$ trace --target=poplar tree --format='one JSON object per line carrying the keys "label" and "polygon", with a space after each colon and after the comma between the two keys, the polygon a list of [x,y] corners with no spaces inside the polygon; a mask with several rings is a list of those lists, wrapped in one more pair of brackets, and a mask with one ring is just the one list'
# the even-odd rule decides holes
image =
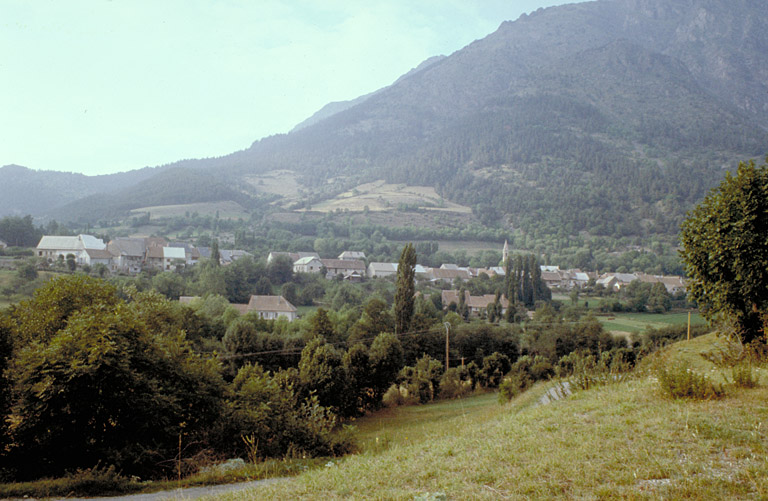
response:
{"label": "poplar tree", "polygon": [[409,331],[414,313],[415,275],[415,269],[417,256],[412,244],[408,243],[403,249],[398,264],[395,300],[394,304],[395,316],[395,333],[398,335]]}

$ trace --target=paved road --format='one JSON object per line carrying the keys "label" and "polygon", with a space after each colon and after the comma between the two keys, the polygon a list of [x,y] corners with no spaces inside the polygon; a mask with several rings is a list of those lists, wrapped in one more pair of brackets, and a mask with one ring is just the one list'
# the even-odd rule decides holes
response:
{"label": "paved road", "polygon": [[[201,497],[243,490],[270,483],[288,480],[284,477],[282,478],[273,478],[254,481],[231,484],[180,489],[144,494],[139,494],[111,497],[81,498],[58,498],[62,500],[75,501],[167,501],[196,499]],[[23,501],[30,501],[31,498],[27,498]]]}

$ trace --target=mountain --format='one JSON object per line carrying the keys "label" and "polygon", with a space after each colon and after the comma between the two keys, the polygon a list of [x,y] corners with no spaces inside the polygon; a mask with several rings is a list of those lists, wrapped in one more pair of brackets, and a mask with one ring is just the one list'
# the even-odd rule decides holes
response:
{"label": "mountain", "polygon": [[246,208],[255,208],[257,201],[250,195],[232,188],[230,183],[223,181],[204,171],[180,167],[167,168],[155,175],[136,184],[108,194],[95,194],[69,203],[57,209],[57,214],[63,221],[92,222],[99,219],[107,219],[120,217],[133,209],[161,205],[185,204],[203,202],[234,201]]}
{"label": "mountain", "polygon": [[241,173],[291,168],[313,179],[344,176],[359,180],[384,178],[392,182],[434,185],[445,198],[471,205],[486,223],[502,222],[533,232],[543,225],[571,235],[584,231],[600,235],[676,234],[682,215],[721,179],[723,168],[733,168],[735,161],[768,153],[768,35],[761,28],[768,19],[767,11],[754,2],[738,1],[726,5],[714,0],[603,0],[548,8],[501,25],[497,31],[349,108],[293,133],[259,140],[237,157]]}
{"label": "mountain", "polygon": [[[289,133],[257,140],[247,149],[220,158],[182,161],[171,167],[200,170],[237,187],[247,186],[246,179],[278,168],[296,171],[305,192],[324,197],[332,185],[344,190],[360,182],[381,179],[391,182],[434,186],[443,198],[471,206],[483,223],[521,229],[530,235],[556,235],[560,245],[567,245],[567,238],[579,234],[636,237],[656,234],[675,235],[685,213],[740,160],[768,153],[768,74],[768,10],[754,0],[601,0],[548,8],[502,23],[495,32],[456,52],[423,65],[390,86],[347,103],[335,103]],[[116,202],[120,197],[105,197],[104,203]],[[155,193],[153,206],[165,196]],[[110,205],[113,211],[126,204]]]}
{"label": "mountain", "polygon": [[[371,97],[383,91],[386,87],[351,100],[336,102],[332,102],[326,105],[307,119],[296,125],[291,132],[295,132],[312,125],[364,102]],[[441,55],[431,57],[419,64],[419,65],[397,79],[394,84],[396,84],[407,78],[444,59],[447,56]]]}
{"label": "mountain", "polygon": [[162,168],[147,168],[108,175],[88,176],[82,174],[52,171],[37,171],[16,165],[7,165],[0,168],[0,216],[10,214],[31,214],[36,216],[53,215],[56,208],[83,197],[99,193],[110,193],[150,178],[159,172]]}

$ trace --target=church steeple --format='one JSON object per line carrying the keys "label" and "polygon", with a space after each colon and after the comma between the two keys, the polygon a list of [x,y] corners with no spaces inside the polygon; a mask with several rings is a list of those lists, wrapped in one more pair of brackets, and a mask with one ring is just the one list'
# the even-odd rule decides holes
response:
{"label": "church steeple", "polygon": [[502,263],[506,263],[509,256],[509,251],[508,242],[506,239],[505,241],[502,254]]}

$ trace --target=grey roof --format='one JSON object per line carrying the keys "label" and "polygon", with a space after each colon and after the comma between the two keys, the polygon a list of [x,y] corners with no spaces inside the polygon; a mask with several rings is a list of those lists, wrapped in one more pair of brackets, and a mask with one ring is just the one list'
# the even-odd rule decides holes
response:
{"label": "grey roof", "polygon": [[37,246],[37,249],[44,250],[70,250],[75,251],[84,249],[81,241],[78,236],[43,236]]}
{"label": "grey roof", "polygon": [[246,251],[242,250],[220,250],[221,263],[229,263],[246,256],[251,256],[252,254]]}
{"label": "grey roof", "polygon": [[116,238],[108,243],[107,248],[113,255],[119,256],[142,257],[143,259],[146,249],[144,238]]}
{"label": "grey roof", "polygon": [[375,262],[369,263],[369,269],[373,271],[374,273],[378,272],[383,273],[393,273],[397,272],[398,263]]}
{"label": "grey roof", "polygon": [[111,259],[113,256],[108,250],[104,249],[86,249],[85,251],[91,259]]}
{"label": "grey roof", "polygon": [[319,258],[312,256],[306,256],[308,257],[303,257],[295,261],[294,265],[305,265],[315,260],[320,261]]}
{"label": "grey roof", "polygon": [[248,309],[251,311],[263,311],[286,312],[293,312],[297,311],[293,305],[281,296],[262,296],[252,295],[248,304]]}

